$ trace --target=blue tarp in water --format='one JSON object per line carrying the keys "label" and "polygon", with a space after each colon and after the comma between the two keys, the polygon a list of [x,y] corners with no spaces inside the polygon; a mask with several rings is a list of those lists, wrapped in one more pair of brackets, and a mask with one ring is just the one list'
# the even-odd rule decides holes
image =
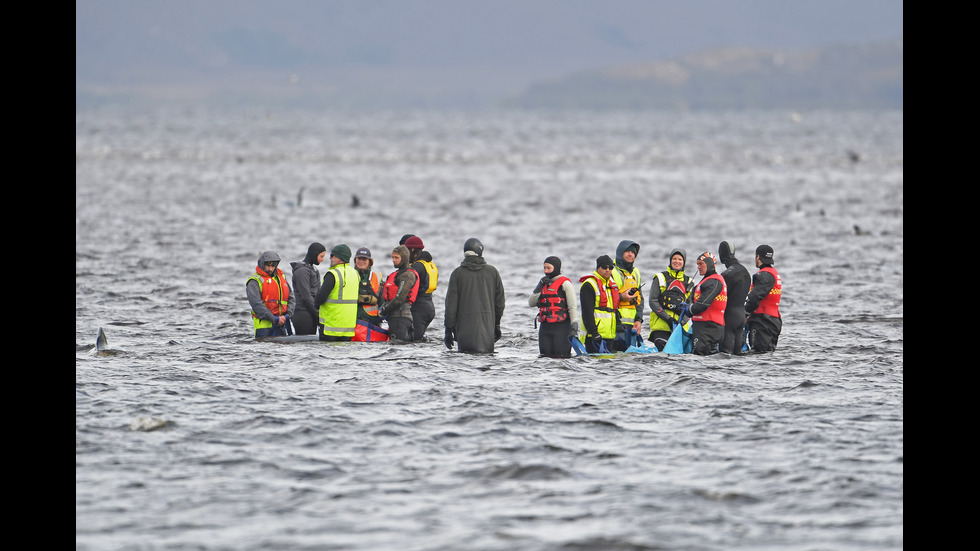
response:
{"label": "blue tarp in water", "polygon": [[[675,325],[670,337],[664,346],[663,352],[667,354],[679,354],[692,353],[693,347],[693,332],[679,324]],[[687,326],[690,327],[690,321]]]}

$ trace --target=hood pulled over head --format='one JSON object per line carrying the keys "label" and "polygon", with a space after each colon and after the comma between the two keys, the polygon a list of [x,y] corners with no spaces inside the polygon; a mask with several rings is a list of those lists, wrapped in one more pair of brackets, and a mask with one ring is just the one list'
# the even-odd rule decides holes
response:
{"label": "hood pulled over head", "polygon": [[408,268],[410,260],[409,259],[410,253],[408,248],[403,245],[399,245],[393,248],[392,252],[400,255],[400,260],[399,264],[394,266],[395,268],[399,269]]}
{"label": "hood pulled over head", "polygon": [[326,251],[325,246],[318,242],[314,242],[309,245],[309,247],[305,257],[303,261],[305,263],[316,265],[320,263],[317,257],[322,253]]}

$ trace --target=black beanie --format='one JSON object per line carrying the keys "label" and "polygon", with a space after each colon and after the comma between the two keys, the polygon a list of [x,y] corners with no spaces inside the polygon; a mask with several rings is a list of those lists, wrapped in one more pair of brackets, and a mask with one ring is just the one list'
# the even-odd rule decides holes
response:
{"label": "black beanie", "polygon": [[408,239],[415,236],[414,234],[404,234],[399,241],[399,245],[405,245]]}
{"label": "black beanie", "polygon": [[607,255],[602,255],[596,259],[596,269],[603,265],[608,265],[615,266],[615,262]]}
{"label": "black beanie", "polygon": [[303,262],[309,264],[318,265],[319,263],[318,258],[319,254],[326,251],[325,246],[318,242],[314,242],[309,245],[308,251],[305,258]]}
{"label": "black beanie", "polygon": [[561,260],[556,256],[548,256],[543,262],[553,265],[554,269],[550,276],[558,276],[561,272]]}

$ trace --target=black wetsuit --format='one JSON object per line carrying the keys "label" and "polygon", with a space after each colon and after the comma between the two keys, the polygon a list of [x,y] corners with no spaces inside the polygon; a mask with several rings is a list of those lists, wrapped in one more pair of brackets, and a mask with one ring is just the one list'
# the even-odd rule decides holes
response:
{"label": "black wetsuit", "polygon": [[724,259],[726,270],[720,274],[726,281],[728,299],[725,314],[725,327],[724,336],[719,348],[721,352],[732,354],[741,354],[745,338],[744,328],[745,324],[745,303],[751,283],[751,277],[748,271],[735,257]]}

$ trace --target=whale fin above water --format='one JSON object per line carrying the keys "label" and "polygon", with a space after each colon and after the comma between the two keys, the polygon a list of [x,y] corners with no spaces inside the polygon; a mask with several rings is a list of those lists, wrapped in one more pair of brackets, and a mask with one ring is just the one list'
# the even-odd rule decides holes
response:
{"label": "whale fin above water", "polygon": [[107,338],[102,328],[100,326],[99,332],[96,343],[96,350],[100,352],[105,351],[108,347]]}

